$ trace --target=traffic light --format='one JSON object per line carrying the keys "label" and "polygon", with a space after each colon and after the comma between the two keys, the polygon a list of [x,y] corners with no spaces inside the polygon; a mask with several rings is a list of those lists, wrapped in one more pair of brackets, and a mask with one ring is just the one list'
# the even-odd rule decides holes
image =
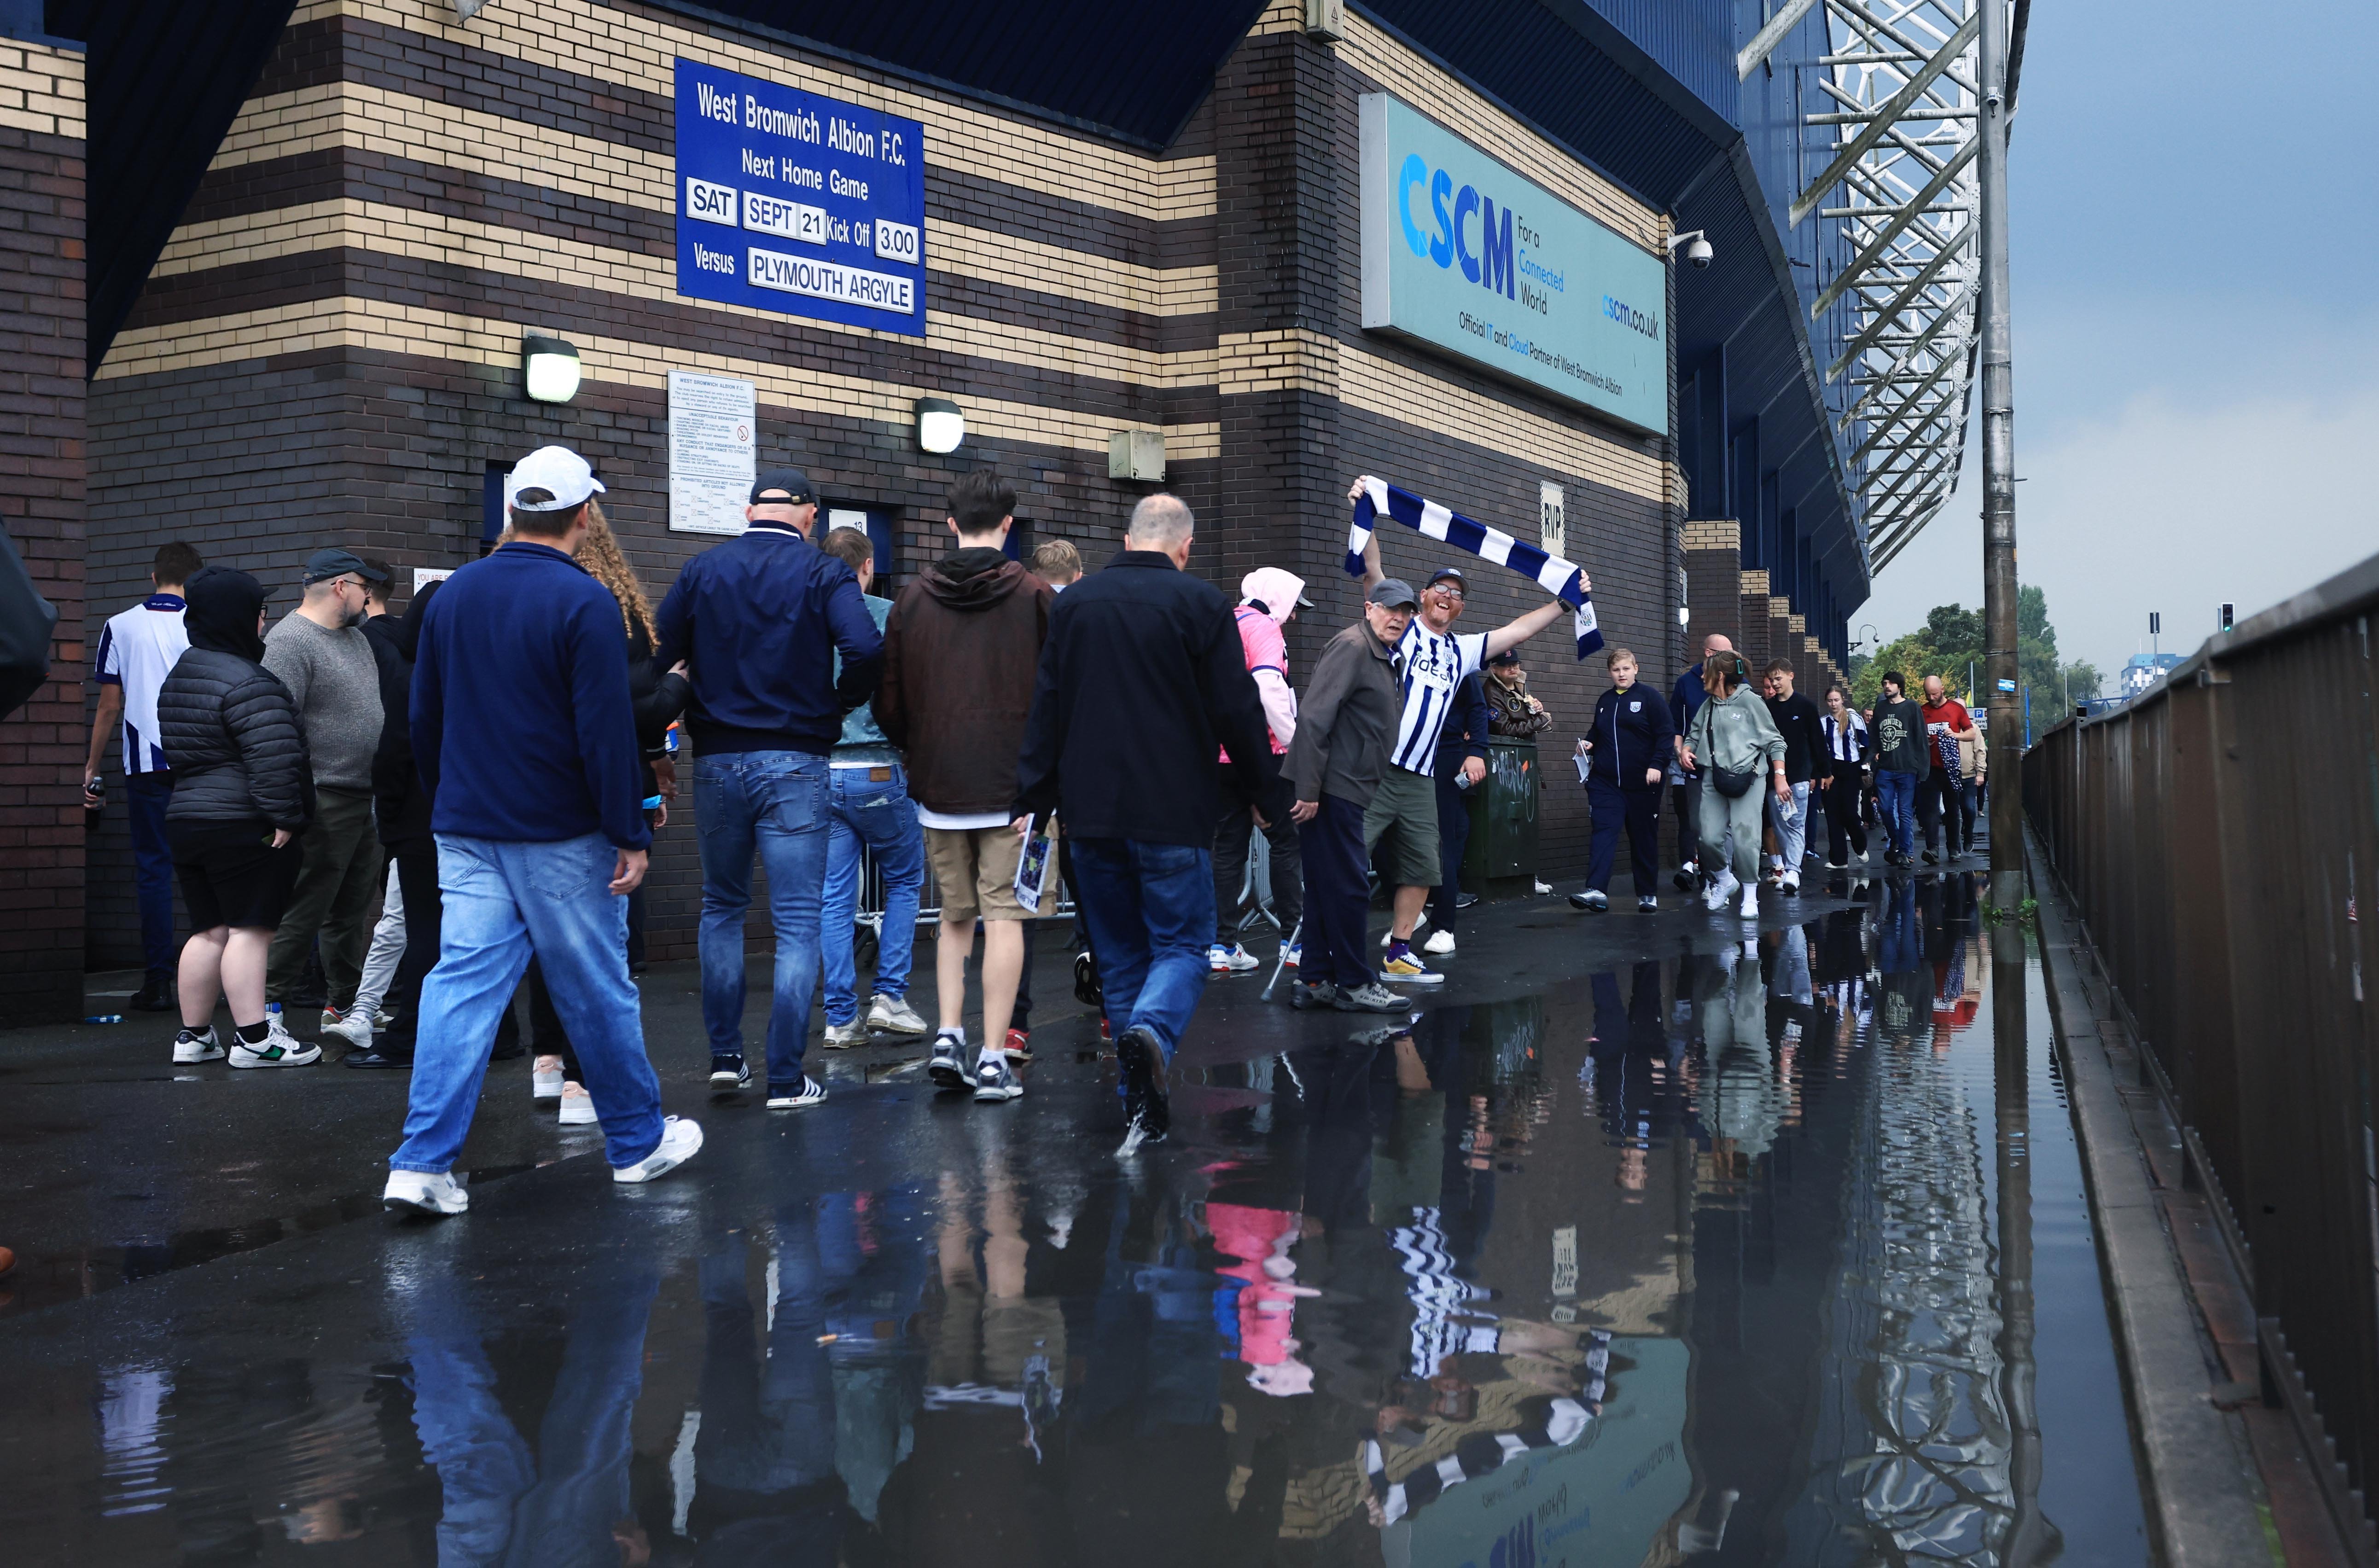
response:
{"label": "traffic light", "polygon": [[2217,617],[2217,632],[2228,633],[2233,629],[2235,606],[2233,602],[2226,601],[2219,604]]}

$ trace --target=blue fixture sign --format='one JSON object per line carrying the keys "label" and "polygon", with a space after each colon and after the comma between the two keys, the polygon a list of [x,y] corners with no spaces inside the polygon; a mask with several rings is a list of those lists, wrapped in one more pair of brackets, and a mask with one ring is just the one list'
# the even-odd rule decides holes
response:
{"label": "blue fixture sign", "polygon": [[1646,431],[1668,432],[1666,263],[1386,93],[1360,98],[1363,327],[1429,345]]}
{"label": "blue fixture sign", "polygon": [[676,61],[677,288],[682,295],[922,337],[925,332],[922,124],[917,122],[679,57]]}

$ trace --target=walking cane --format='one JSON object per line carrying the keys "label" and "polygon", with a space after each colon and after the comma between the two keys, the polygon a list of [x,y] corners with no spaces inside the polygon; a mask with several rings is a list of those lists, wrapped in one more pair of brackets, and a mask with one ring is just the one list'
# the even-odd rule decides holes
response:
{"label": "walking cane", "polygon": [[1282,945],[1274,971],[1259,999],[1269,1004],[1281,973],[1285,967],[1287,953],[1298,945],[1302,923],[1300,918]]}

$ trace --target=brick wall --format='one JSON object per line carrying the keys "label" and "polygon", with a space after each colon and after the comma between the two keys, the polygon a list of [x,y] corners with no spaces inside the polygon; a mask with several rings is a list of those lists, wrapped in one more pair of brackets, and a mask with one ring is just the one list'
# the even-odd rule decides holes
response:
{"label": "brick wall", "polygon": [[85,657],[84,516],[83,57],[34,43],[0,41],[0,519],[42,593],[58,609],[51,679],[20,711],[0,721],[0,1026],[76,1018],[81,1012],[85,847],[79,775],[87,740],[81,683]]}
{"label": "brick wall", "polygon": [[[1533,540],[1540,480],[1564,486],[1571,554],[1589,565],[1607,637],[1645,650],[1655,675],[1674,633],[1673,464],[1667,444],[1359,332],[1358,95],[1383,87],[1433,110],[1526,174],[1655,251],[1664,220],[1359,16],[1335,47],[1305,35],[1293,0],[1274,4],[1218,73],[1214,91],[1173,146],[1155,156],[858,66],[621,0],[488,7],[466,25],[441,0],[311,0],[298,8],[94,381],[93,593],[135,597],[147,552],[175,534],[265,577],[284,611],[304,554],[326,541],[371,549],[400,566],[455,566],[477,555],[484,471],[549,440],[576,446],[602,466],[614,528],[655,596],[706,537],[667,531],[666,372],[680,368],[749,378],[758,391],[761,461],[800,464],[834,501],[895,514],[902,577],[946,549],[940,496],[957,471],[994,464],[1014,480],[1035,537],[1068,536],[1103,561],[1142,487],[1106,478],[1107,435],[1134,426],[1165,432],[1167,481],[1202,516],[1194,569],[1228,586],[1259,563],[1298,570],[1321,607],[1292,631],[1292,669],[1308,670],[1322,639],[1356,614],[1357,589],[1339,569],[1351,475],[1374,471]],[[681,54],[916,117],[926,125],[927,331],[922,340],[683,298],[675,293],[670,60]],[[574,404],[549,409],[521,399],[517,354],[524,326],[558,332],[578,346],[586,376]],[[657,956],[691,942],[693,824],[681,816],[661,838],[651,917]],[[1581,726],[1606,678],[1549,633],[1528,654],[1557,738]],[[968,442],[948,459],[916,452],[908,409],[921,392],[954,397],[967,413]],[[92,951],[114,959],[134,943],[129,891],[94,878]],[[1543,838],[1550,869],[1583,868],[1584,802],[1557,790]],[[1535,606],[1540,596],[1484,568],[1463,624],[1482,629]],[[1390,568],[1418,576],[1438,559],[1415,534],[1385,532]]]}

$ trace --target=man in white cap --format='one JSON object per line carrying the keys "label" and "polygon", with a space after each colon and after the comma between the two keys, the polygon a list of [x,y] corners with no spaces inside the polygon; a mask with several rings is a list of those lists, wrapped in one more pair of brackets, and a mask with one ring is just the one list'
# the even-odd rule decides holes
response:
{"label": "man in white cap", "polygon": [[701,1148],[702,1130],[690,1119],[661,1116],[658,1084],[645,1050],[637,993],[626,973],[625,899],[645,878],[649,846],[619,605],[572,557],[587,534],[586,502],[605,488],[578,453],[552,445],[531,453],[513,469],[510,513],[516,538],[484,560],[457,570],[425,613],[411,691],[411,728],[417,770],[433,804],[443,910],[440,961],[422,985],[409,1111],[383,1199],[387,1208],[436,1215],[464,1212],[468,1193],[452,1173],[477,1105],[501,1015],[535,952],[579,1058],[617,1182],[639,1184],[673,1169]]}
{"label": "man in white cap", "polygon": [[[1287,680],[1285,628],[1299,608],[1310,608],[1302,579],[1278,568],[1259,568],[1243,577],[1235,616],[1248,668],[1256,684],[1266,719],[1272,754],[1276,759],[1285,755],[1296,731],[1297,697]],[[1210,969],[1216,975],[1256,969],[1261,963],[1237,941],[1240,892],[1245,879],[1252,832],[1260,826],[1257,813],[1247,804],[1234,802],[1222,816],[1214,850],[1217,927],[1209,953]],[[1298,961],[1291,940],[1302,912],[1302,872],[1297,826],[1288,814],[1295,800],[1295,787],[1283,778],[1262,804],[1262,829],[1268,843],[1273,913],[1279,923],[1287,963]]]}

